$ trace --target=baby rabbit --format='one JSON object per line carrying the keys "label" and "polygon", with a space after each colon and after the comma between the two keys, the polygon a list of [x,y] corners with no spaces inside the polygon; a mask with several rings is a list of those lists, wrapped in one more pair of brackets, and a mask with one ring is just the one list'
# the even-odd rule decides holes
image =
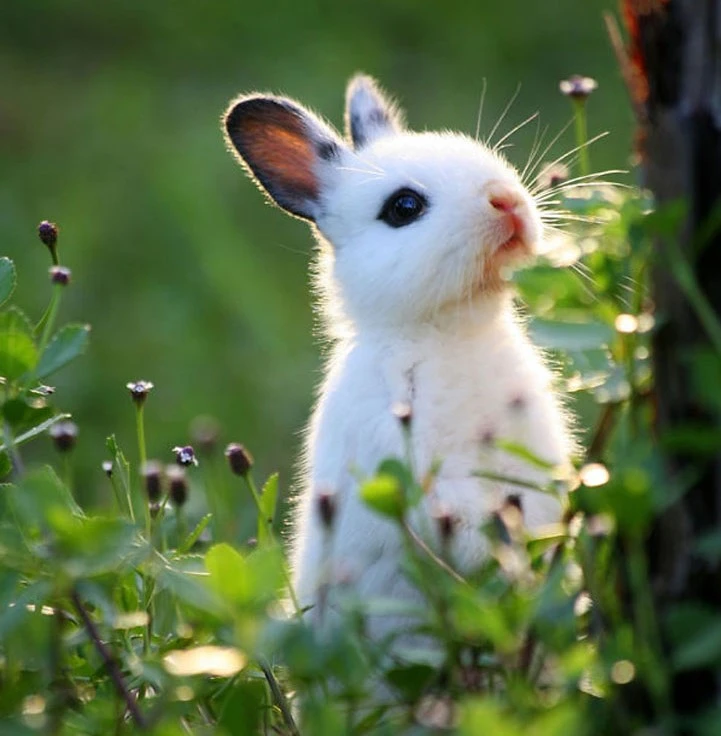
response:
{"label": "baby rabbit", "polygon": [[[412,599],[418,595],[401,572],[403,545],[395,524],[366,507],[358,495],[359,478],[373,476],[381,459],[404,456],[403,426],[391,408],[400,405],[410,409],[410,450],[419,479],[440,462],[434,483],[409,520],[421,535],[434,527],[431,517],[441,508],[455,520],[450,559],[460,571],[474,569],[488,553],[480,527],[509,494],[521,494],[525,522],[530,529],[559,520],[560,503],[549,495],[474,475],[477,470],[532,481],[544,478],[516,455],[495,448],[494,437],[514,441],[553,464],[566,464],[572,445],[567,420],[551,387],[551,376],[514,313],[512,292],[507,282],[509,269],[533,257],[543,233],[540,214],[513,167],[497,152],[468,137],[451,133],[411,132],[405,129],[399,112],[370,77],[358,75],[348,83],[344,138],[302,105],[284,97],[253,93],[233,100],[224,118],[227,143],[253,180],[286,212],[310,222],[320,248],[316,283],[332,349],[306,439],[305,477],[295,516],[293,583],[302,607],[312,607],[307,615],[319,621],[318,590],[326,567],[323,523],[318,510],[318,495],[332,492],[338,506],[333,522],[332,563],[362,600],[378,597]],[[377,617],[368,622],[371,636],[382,637],[400,621]]]}

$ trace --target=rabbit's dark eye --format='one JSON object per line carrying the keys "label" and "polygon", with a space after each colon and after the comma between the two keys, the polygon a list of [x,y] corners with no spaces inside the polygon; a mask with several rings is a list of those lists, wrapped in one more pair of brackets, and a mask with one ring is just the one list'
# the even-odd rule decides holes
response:
{"label": "rabbit's dark eye", "polygon": [[427,208],[427,201],[425,197],[412,189],[402,188],[391,195],[385,202],[377,218],[392,227],[397,228],[410,224],[421,216]]}

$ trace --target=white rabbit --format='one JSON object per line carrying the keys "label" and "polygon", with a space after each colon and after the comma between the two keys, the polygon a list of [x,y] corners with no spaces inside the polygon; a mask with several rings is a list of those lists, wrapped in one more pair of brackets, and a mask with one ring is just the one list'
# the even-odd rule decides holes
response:
{"label": "white rabbit", "polygon": [[[251,176],[281,208],[310,222],[320,247],[316,284],[333,349],[306,437],[305,477],[295,516],[293,583],[302,606],[314,606],[326,566],[323,524],[318,511],[318,494],[334,492],[337,508],[333,523],[333,564],[362,599],[391,596],[407,599],[417,595],[401,571],[402,543],[395,524],[367,508],[358,495],[359,477],[371,477],[383,458],[404,456],[403,428],[391,408],[399,402],[411,408],[410,445],[417,475],[422,478],[436,461],[442,463],[435,484],[414,513],[413,524],[422,531],[433,526],[430,518],[440,506],[456,520],[452,546],[452,561],[461,570],[473,569],[487,554],[480,526],[509,494],[521,494],[525,523],[532,529],[559,520],[560,503],[548,495],[473,475],[481,469],[509,477],[538,479],[538,473],[517,456],[493,447],[493,436],[518,442],[552,464],[566,464],[573,446],[566,417],[553,390],[551,376],[513,311],[513,294],[507,282],[509,268],[532,257],[542,236],[542,221],[533,200],[510,164],[497,152],[464,135],[406,131],[399,113],[369,77],[360,75],[349,82],[346,105],[347,141],[297,101],[258,93],[233,100],[224,118],[227,142]],[[370,634],[380,638],[399,621],[379,617],[370,621]]]}

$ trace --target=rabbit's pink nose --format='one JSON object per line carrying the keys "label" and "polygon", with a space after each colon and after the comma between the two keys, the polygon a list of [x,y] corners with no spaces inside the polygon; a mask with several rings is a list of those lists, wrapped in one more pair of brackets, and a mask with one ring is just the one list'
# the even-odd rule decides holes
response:
{"label": "rabbit's pink nose", "polygon": [[520,205],[521,201],[519,194],[506,187],[494,187],[489,189],[488,194],[489,203],[495,209],[502,212],[512,212]]}

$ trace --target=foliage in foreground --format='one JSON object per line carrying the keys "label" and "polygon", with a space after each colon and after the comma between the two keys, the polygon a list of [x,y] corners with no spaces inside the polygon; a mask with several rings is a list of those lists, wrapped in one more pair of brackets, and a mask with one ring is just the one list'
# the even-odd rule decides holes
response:
{"label": "foliage in foreground", "polygon": [[[523,529],[522,510],[511,504],[499,510],[484,530],[493,553],[482,569],[463,579],[444,545],[430,550],[406,524],[407,509],[421,497],[428,479],[413,478],[411,458],[389,458],[361,488],[367,503],[399,525],[407,544],[406,574],[423,595],[424,605],[403,608],[388,600],[358,600],[333,565],[333,498],[325,499],[328,583],[316,605],[332,600],[340,612],[319,633],[308,627],[285,598],[288,572],[278,533],[278,477],[272,476],[259,491],[253,480],[252,459],[241,445],[229,445],[224,473],[209,444],[198,465],[192,448],[176,447],[176,465],[166,468],[145,459],[145,410],[152,417],[152,384],[140,381],[128,385],[138,433],[138,463],[131,466],[112,436],[103,468],[113,508],[100,512],[79,507],[72,479],[72,445],[76,429],[54,406],[44,381],[83,351],[88,332],[84,325],[55,329],[59,299],[68,282],[54,265],[51,305],[36,325],[9,303],[16,273],[8,258],[0,261],[0,374],[4,374],[2,472],[13,477],[0,496],[0,721],[4,733],[89,733],[368,734],[492,733],[506,736],[629,733],[651,725],[671,734],[677,726],[668,694],[668,673],[721,657],[721,626],[710,612],[678,605],[660,618],[652,608],[644,541],[652,519],[686,489],[664,473],[663,447],[671,443],[714,453],[717,449],[680,426],[672,437],[653,437],[649,337],[655,321],[644,287],[652,237],[672,233],[679,213],[648,213],[642,197],[608,188],[566,189],[562,205],[583,218],[571,240],[561,240],[543,263],[517,275],[518,286],[534,317],[529,326],[536,342],[555,354],[574,403],[596,426],[582,442],[587,449],[572,478],[559,481],[549,467],[547,493],[568,493],[564,523],[533,539]],[[427,644],[403,651],[391,641],[371,642],[363,634],[367,614],[410,615]],[[24,466],[23,444],[49,430],[60,452],[59,469]],[[248,520],[239,518],[239,494],[251,499],[258,514],[254,540],[243,539]],[[695,732],[712,733],[721,726],[721,714],[711,713]],[[543,467],[526,449],[492,439],[504,449]],[[380,682],[393,704],[380,706],[371,696]],[[440,518],[440,540],[453,536],[453,520]],[[719,538],[700,540],[708,556],[718,555]],[[698,357],[699,389],[709,386],[702,378],[709,356]],[[698,399],[718,406],[718,395],[706,390]],[[661,631],[674,647],[662,652]]]}

